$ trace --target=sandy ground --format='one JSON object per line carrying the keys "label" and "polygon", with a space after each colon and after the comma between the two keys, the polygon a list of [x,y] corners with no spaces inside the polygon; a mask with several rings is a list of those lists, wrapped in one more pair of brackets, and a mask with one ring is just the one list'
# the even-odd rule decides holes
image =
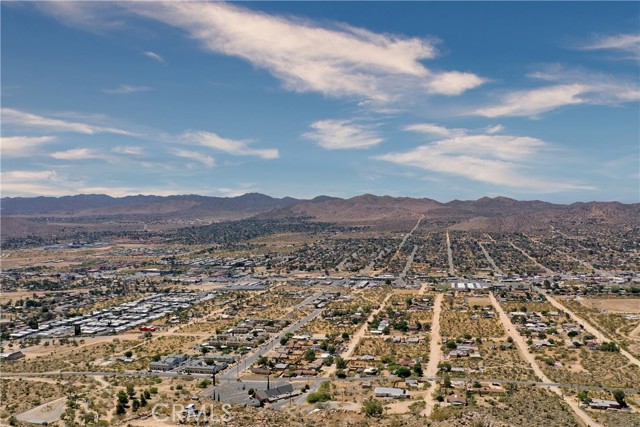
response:
{"label": "sandy ground", "polygon": [[474,305],[485,306],[491,305],[491,301],[490,298],[486,297],[470,297],[466,299],[469,305],[469,306],[473,307]]}
{"label": "sandy ground", "polygon": [[35,423],[39,424],[55,422],[59,420],[65,409],[66,398],[60,398],[36,407],[22,413],[16,416],[18,420],[30,423]]}
{"label": "sandy ground", "polygon": [[640,299],[636,298],[605,299],[589,298],[583,298],[578,301],[585,307],[600,310],[612,313],[640,313]]}
{"label": "sandy ground", "polygon": [[[490,293],[490,298],[495,310],[498,313],[501,323],[518,347],[522,356],[529,363],[537,377],[543,382],[551,383],[552,382],[541,370],[535,358],[529,351],[524,338],[518,333],[505,312],[499,304],[492,293]],[[601,427],[601,425],[595,421],[585,412],[581,409],[577,401],[568,396],[564,396],[559,387],[549,387],[549,389],[565,400],[574,413],[589,427]]]}
{"label": "sandy ground", "polygon": [[115,339],[119,339],[122,341],[132,340],[133,341],[137,341],[141,334],[139,333],[134,333],[132,334],[128,334],[104,336],[91,338],[89,337],[83,338],[85,342],[76,346],[54,346],[56,347],[48,346],[46,347],[42,344],[35,346],[27,347],[20,350],[25,354],[26,359],[30,359],[43,356],[48,355],[54,350],[57,355],[68,353],[75,352],[82,348],[92,346],[98,344],[111,342]]}
{"label": "sandy ground", "polygon": [[409,407],[418,400],[412,399],[408,399],[403,401],[385,401],[384,403],[391,402],[387,407],[386,414],[403,414],[409,412]]}
{"label": "sandy ground", "polygon": [[0,304],[4,304],[10,300],[16,301],[20,299],[30,298],[34,299],[33,295],[36,294],[36,298],[41,297],[47,295],[59,293],[69,293],[74,294],[83,293],[87,293],[89,289],[83,288],[76,288],[76,289],[53,291],[26,291],[4,292],[0,293]]}
{"label": "sandy ground", "polygon": [[[428,377],[433,377],[437,374],[438,366],[441,356],[440,316],[442,304],[443,294],[440,293],[435,296],[433,317],[430,335],[430,347],[429,360],[424,375]],[[436,403],[436,401],[433,396],[433,391],[435,390],[436,382],[434,381],[430,381],[431,386],[425,398],[427,405],[422,414],[426,416],[430,416]]]}

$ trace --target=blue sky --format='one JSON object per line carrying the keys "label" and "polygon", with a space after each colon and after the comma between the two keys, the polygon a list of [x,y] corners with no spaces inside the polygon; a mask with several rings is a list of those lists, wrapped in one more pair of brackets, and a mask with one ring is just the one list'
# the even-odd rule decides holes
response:
{"label": "blue sky", "polygon": [[366,193],[433,198],[442,201],[500,195],[565,203],[592,200],[640,201],[640,7],[638,3],[552,2],[446,2],[243,2],[239,3],[65,2],[26,3],[2,2],[2,197],[101,193],[119,196],[138,194],[195,194],[233,196],[255,191],[275,196],[308,198],[323,194],[345,197]]}

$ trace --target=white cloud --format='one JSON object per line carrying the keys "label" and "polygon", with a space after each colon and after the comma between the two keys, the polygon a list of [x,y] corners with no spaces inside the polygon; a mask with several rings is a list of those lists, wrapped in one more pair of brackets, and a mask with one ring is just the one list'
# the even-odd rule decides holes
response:
{"label": "white cloud", "polygon": [[251,188],[230,188],[222,187],[217,189],[218,193],[223,196],[226,197],[237,197],[249,193],[257,191]]}
{"label": "white cloud", "polygon": [[230,154],[240,156],[256,156],[265,159],[274,159],[279,157],[279,153],[277,149],[255,149],[250,147],[248,141],[228,139],[211,132],[201,131],[183,133],[180,139],[186,143],[194,144],[210,148]]}
{"label": "white cloud", "polygon": [[108,133],[132,136],[135,134],[125,130],[111,127],[107,127],[74,121],[67,120],[42,116],[13,109],[9,108],[1,108],[2,120],[5,125],[9,124],[27,128],[41,128],[53,132],[70,132],[91,135],[98,133]]}
{"label": "white cloud", "polygon": [[46,1],[44,2],[29,2],[37,8],[69,26],[83,29],[91,32],[98,33],[124,27],[124,22],[118,11],[116,10],[107,2],[71,1]]}
{"label": "white cloud", "polygon": [[587,101],[579,96],[583,94],[589,89],[586,86],[578,84],[570,84],[568,85],[558,85],[529,90],[517,91],[505,95],[499,104],[494,106],[481,108],[474,111],[475,114],[487,117],[518,116],[534,116],[563,106],[581,104]]}
{"label": "white cloud", "polygon": [[134,12],[182,29],[209,51],[242,58],[256,66],[267,70],[282,81],[288,89],[303,92],[312,91],[335,97],[365,97],[380,102],[389,102],[416,90],[447,95],[456,95],[482,84],[484,80],[472,73],[453,72],[431,73],[420,61],[436,57],[437,52],[433,41],[422,38],[376,33],[346,25],[334,25],[331,29],[303,19],[264,14],[233,5],[216,2],[129,2],[121,5]]}
{"label": "white cloud", "polygon": [[56,152],[51,153],[50,156],[56,159],[63,160],[75,160],[98,159],[105,159],[104,153],[103,155],[100,150],[88,148],[75,148],[64,151]]}
{"label": "white cloud", "polygon": [[115,146],[117,147],[113,147],[111,151],[118,154],[130,155],[134,155],[136,156],[145,154],[143,147],[137,146]]}
{"label": "white cloud", "polygon": [[28,196],[39,195],[48,195],[57,196],[66,194],[64,189],[61,185],[63,179],[58,175],[56,171],[49,170],[43,171],[35,171],[16,170],[12,171],[2,171],[0,174],[0,189],[3,196],[11,196],[24,195]]}
{"label": "white cloud", "polygon": [[37,137],[29,136],[14,136],[10,137],[0,137],[0,152],[3,157],[23,157],[33,155],[41,145],[55,141],[56,138],[52,136],[41,136]]}
{"label": "white cloud", "polygon": [[602,36],[597,38],[591,42],[580,47],[583,50],[612,50],[620,52],[624,54],[627,59],[640,59],[640,34],[616,34],[618,35]]}
{"label": "white cloud", "polygon": [[53,170],[35,171],[17,170],[13,171],[1,171],[0,176],[0,190],[5,197],[14,196],[58,196],[82,194],[107,194],[114,197],[120,197],[143,194],[165,196],[180,194],[207,194],[211,192],[210,188],[179,187],[172,185],[167,185],[160,187],[148,187],[140,186],[130,187],[98,185],[86,182],[85,178],[79,177],[72,181],[65,175]]}
{"label": "white cloud", "polygon": [[210,168],[215,165],[215,160],[212,156],[204,155],[201,153],[187,150],[179,149],[171,150],[171,154],[180,157],[195,161],[201,163],[206,166]]}
{"label": "white cloud", "polygon": [[490,126],[485,129],[485,132],[488,134],[493,134],[502,132],[505,129],[503,125],[499,124],[498,125]]}
{"label": "white cloud", "polygon": [[502,186],[526,189],[541,192],[553,192],[580,189],[592,189],[592,187],[540,178],[530,172],[542,152],[554,148],[549,144],[536,138],[515,136],[478,134],[473,135],[459,134],[441,139],[405,152],[387,153],[374,158],[402,165],[409,166],[447,175],[463,177],[472,180]]}
{"label": "white cloud", "polygon": [[303,134],[304,137],[313,141],[322,147],[329,150],[350,149],[367,149],[380,143],[384,140],[376,134],[373,130],[362,125],[358,125],[346,120],[322,120],[311,123],[311,127],[315,130]]}
{"label": "white cloud", "polygon": [[480,77],[472,73],[453,71],[451,72],[445,72],[438,74],[430,81],[426,85],[429,91],[436,94],[451,95],[459,95],[468,90],[479,86],[486,82],[486,79]]}
{"label": "white cloud", "polygon": [[539,71],[531,73],[527,76],[537,80],[553,83],[551,85],[532,89],[515,91],[505,94],[497,104],[476,109],[472,114],[488,117],[519,116],[528,116],[535,117],[542,113],[566,106],[573,105],[617,105],[628,102],[637,102],[640,98],[640,89],[638,82],[600,73],[595,73],[577,69],[568,69],[559,65],[551,65]]}
{"label": "white cloud", "polygon": [[146,51],[142,53],[144,55],[151,59],[160,63],[165,63],[165,61],[163,57],[156,53],[152,51]]}
{"label": "white cloud", "polygon": [[415,132],[442,137],[449,136],[457,135],[461,135],[466,133],[466,129],[452,129],[441,126],[435,124],[427,123],[422,123],[418,124],[415,124],[404,127],[403,130],[408,131]]}
{"label": "white cloud", "polygon": [[103,89],[103,92],[109,94],[128,94],[142,92],[150,91],[152,89],[147,86],[134,86],[122,84],[115,88]]}

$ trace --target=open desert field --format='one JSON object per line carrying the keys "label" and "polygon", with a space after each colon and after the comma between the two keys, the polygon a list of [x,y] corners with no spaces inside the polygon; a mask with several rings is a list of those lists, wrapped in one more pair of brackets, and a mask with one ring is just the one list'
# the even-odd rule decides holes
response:
{"label": "open desert field", "polygon": [[602,299],[598,298],[584,298],[580,299],[580,303],[588,308],[599,310],[612,313],[640,313],[640,298],[606,298]]}

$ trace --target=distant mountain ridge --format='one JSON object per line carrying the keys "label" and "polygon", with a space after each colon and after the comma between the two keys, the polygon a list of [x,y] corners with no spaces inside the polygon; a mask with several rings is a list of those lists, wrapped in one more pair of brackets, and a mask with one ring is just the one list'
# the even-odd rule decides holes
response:
{"label": "distant mountain ridge", "polygon": [[279,207],[286,207],[300,202],[300,200],[288,197],[280,199],[257,193],[249,193],[236,197],[214,197],[195,195],[158,196],[148,195],[127,196],[119,198],[106,195],[82,195],[55,197],[13,198],[9,197],[1,199],[0,211],[2,215],[25,215],[42,216],[46,215],[81,216],[117,215],[185,214],[192,216],[220,213],[224,212],[255,213]]}
{"label": "distant mountain ridge", "polygon": [[490,231],[524,231],[537,228],[547,228],[553,224],[607,224],[640,225],[640,204],[625,204],[617,202],[580,202],[567,205],[538,201],[520,201],[504,197],[486,197],[467,201],[455,200],[445,203],[426,198],[397,197],[366,194],[346,199],[327,196],[319,196],[308,201],[289,197],[275,198],[259,193],[249,193],[238,197],[215,197],[195,195],[155,196],[132,196],[116,198],[105,195],[84,195],[57,197],[13,198],[2,198],[0,208],[3,219],[20,219],[20,228],[29,228],[25,220],[37,217],[80,217],[98,222],[103,218],[141,221],[158,220],[162,221],[187,220],[231,220],[252,217],[260,219],[299,218],[330,223],[362,225],[398,224],[402,229],[422,217],[425,222],[441,228]]}

